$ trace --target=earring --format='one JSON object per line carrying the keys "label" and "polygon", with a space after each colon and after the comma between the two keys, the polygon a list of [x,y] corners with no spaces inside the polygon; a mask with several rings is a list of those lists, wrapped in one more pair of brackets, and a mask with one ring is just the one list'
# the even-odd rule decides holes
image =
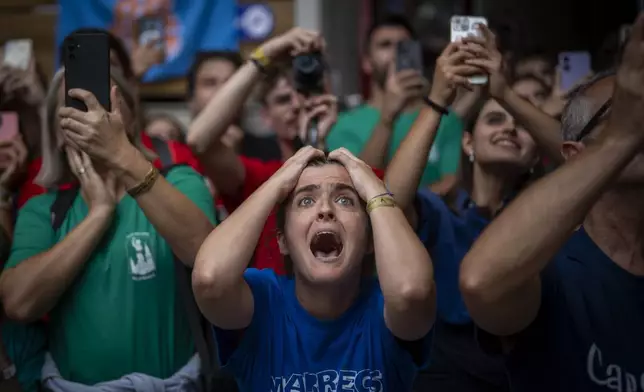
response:
{"label": "earring", "polygon": [[529,171],[530,174],[534,174],[534,167],[531,167]]}
{"label": "earring", "polygon": [[475,159],[474,152],[472,151],[469,155],[469,161],[472,163],[474,163]]}

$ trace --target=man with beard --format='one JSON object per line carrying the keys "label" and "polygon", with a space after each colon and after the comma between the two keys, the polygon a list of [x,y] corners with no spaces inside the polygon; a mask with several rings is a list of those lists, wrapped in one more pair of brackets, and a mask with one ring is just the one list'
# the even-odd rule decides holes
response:
{"label": "man with beard", "polygon": [[462,262],[460,273],[460,287],[470,315],[480,328],[503,339],[505,349],[509,350],[508,373],[513,388],[522,391],[644,391],[644,225],[644,18],[643,12],[637,20],[617,73],[601,73],[574,92],[562,115],[563,150],[567,163],[520,194],[487,228]]}
{"label": "man with beard", "polygon": [[[353,110],[340,115],[336,124],[327,138],[327,145],[330,150],[344,147],[373,167],[384,168],[392,157],[414,122],[420,109],[424,104],[422,98],[429,84],[419,71],[409,69],[397,72],[395,68],[397,46],[399,42],[418,39],[409,22],[401,16],[391,15],[373,24],[368,33],[362,69],[371,79],[370,90],[371,94],[367,103]],[[421,186],[431,185],[443,180],[450,183],[458,169],[461,146],[463,123],[457,114],[451,112],[443,119],[432,150],[427,159],[427,164],[421,180]]]}

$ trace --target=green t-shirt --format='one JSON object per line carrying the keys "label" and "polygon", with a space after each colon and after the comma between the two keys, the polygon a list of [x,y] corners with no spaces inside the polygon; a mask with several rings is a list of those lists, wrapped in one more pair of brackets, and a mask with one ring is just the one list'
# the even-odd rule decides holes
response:
{"label": "green t-shirt", "polygon": [[[461,143],[464,125],[461,119],[455,114],[451,112],[443,117],[428,158],[426,167],[421,180],[420,186],[427,186],[440,180],[446,176],[456,174],[459,168],[461,153]],[[346,148],[356,156],[360,154],[370,138],[380,118],[380,112],[374,107],[367,105],[363,105],[355,109],[341,114],[326,140],[328,148],[332,150],[342,147]],[[387,162],[391,160],[402,141],[406,136],[419,113],[402,113],[395,122],[388,153]]]}
{"label": "green t-shirt", "polygon": [[44,360],[44,354],[46,350],[46,341],[44,325],[40,322],[26,325],[7,320],[3,320],[1,326],[3,343],[6,353],[16,367],[18,380],[21,385],[23,392],[38,392],[39,388]]}
{"label": "green t-shirt", "polygon": [[[172,250],[148,220],[134,199],[127,194],[117,206],[113,222],[97,248],[86,263],[83,271],[64,294],[49,315],[48,335],[49,349],[64,379],[89,385],[116,379],[130,373],[138,372],[161,378],[168,378],[184,365],[195,352],[188,322],[176,290]],[[59,231],[55,233],[51,228],[50,207],[55,198],[55,193],[51,192],[31,199],[20,211],[15,229],[12,252],[6,267],[11,268],[26,259],[50,249],[87,216],[88,208],[82,197],[78,196],[69,211]],[[214,224],[215,220],[214,202],[203,178],[190,167],[178,165],[166,176],[167,180],[196,204]]]}

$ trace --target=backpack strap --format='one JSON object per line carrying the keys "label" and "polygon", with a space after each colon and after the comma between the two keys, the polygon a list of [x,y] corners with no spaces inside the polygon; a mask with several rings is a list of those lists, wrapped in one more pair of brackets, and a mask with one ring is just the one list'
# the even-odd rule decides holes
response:
{"label": "backpack strap", "polygon": [[168,145],[168,143],[161,139],[157,138],[150,138],[152,142],[153,148],[156,153],[161,161],[161,165],[163,169],[173,166],[174,162],[172,158],[172,154]]}
{"label": "backpack strap", "polygon": [[[202,382],[206,391],[211,391],[214,385],[216,376],[219,370],[219,364],[217,360],[216,349],[216,342],[214,338],[214,331],[212,327],[202,315],[194,298],[191,283],[191,276],[192,270],[188,268],[175,256],[175,278],[177,285],[177,291],[186,314],[196,350],[200,357],[201,363],[201,372]],[[162,165],[161,174],[165,176],[171,170],[175,167],[180,165],[173,162],[172,155],[167,142],[157,138],[151,138],[154,150],[158,155]]]}
{"label": "backpack strap", "polygon": [[58,231],[64,221],[67,214],[78,194],[79,190],[80,189],[76,186],[69,188],[56,191],[56,197],[50,208],[52,230]]}

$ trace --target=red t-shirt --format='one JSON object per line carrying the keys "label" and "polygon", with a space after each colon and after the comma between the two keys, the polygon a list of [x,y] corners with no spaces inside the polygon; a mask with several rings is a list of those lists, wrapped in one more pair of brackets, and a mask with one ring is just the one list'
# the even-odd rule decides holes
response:
{"label": "red t-shirt", "polygon": [[[25,181],[18,191],[17,202],[17,207],[20,208],[32,197],[45,193],[46,191],[43,187],[34,183],[36,177],[42,166],[42,158],[37,158],[29,163],[27,171],[27,176]],[[202,175],[203,173],[201,165],[188,146],[179,142],[171,141],[167,143],[174,164],[182,164],[189,165]],[[143,132],[141,138],[143,145],[153,151],[154,151],[152,140]],[[161,169],[163,165],[160,159],[156,159],[153,163],[156,168]],[[64,189],[74,185],[73,183],[60,185],[60,189]]]}
{"label": "red t-shirt", "polygon": [[[239,156],[245,168],[246,175],[242,190],[237,197],[229,197],[223,196],[222,200],[227,211],[231,213],[240,205],[281,167],[283,163],[282,161],[269,161],[265,162],[257,159]],[[282,255],[279,250],[277,239],[277,231],[276,210],[273,210],[267,219],[261,234],[259,240],[255,253],[255,262],[253,267],[260,269],[267,268],[273,269],[278,274],[285,274]],[[384,171],[377,169],[373,169],[376,174],[380,179],[384,178]]]}

